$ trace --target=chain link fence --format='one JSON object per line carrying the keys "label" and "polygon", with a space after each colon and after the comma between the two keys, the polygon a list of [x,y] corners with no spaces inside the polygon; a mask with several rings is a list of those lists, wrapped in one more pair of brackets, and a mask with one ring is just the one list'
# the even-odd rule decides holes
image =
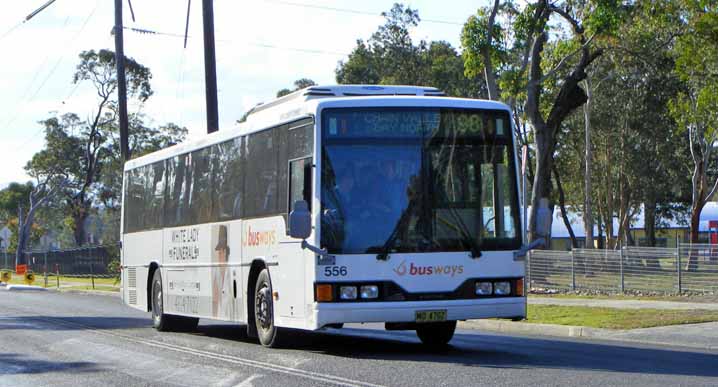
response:
{"label": "chain link fence", "polygon": [[[47,287],[95,289],[104,290],[116,290],[119,286],[120,249],[118,244],[111,245],[87,246],[77,248],[54,250],[30,250],[24,252],[28,272],[32,272],[35,276],[34,284]],[[0,271],[10,272],[13,279],[11,283],[23,283],[23,277],[15,274],[15,252],[9,251],[0,252]]]}
{"label": "chain link fence", "polygon": [[608,292],[677,293],[675,294],[690,293],[718,294],[718,245],[700,244],[680,244],[678,248],[626,247],[619,250],[577,249],[569,251],[534,250],[529,253],[527,263],[527,281],[531,290],[584,290]]}

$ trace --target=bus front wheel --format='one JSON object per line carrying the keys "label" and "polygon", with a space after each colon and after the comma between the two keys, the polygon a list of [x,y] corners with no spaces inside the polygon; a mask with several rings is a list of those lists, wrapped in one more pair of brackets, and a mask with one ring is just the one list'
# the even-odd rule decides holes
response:
{"label": "bus front wheel", "polygon": [[265,268],[260,273],[257,278],[255,289],[254,302],[254,311],[255,323],[259,340],[262,345],[268,347],[278,347],[280,344],[279,336],[281,331],[274,324],[273,318],[274,314],[273,297],[273,292],[268,270]]}
{"label": "bus front wheel", "polygon": [[456,321],[444,321],[446,322],[426,323],[417,325],[416,331],[417,335],[424,345],[431,347],[445,347],[453,337],[457,323]]}

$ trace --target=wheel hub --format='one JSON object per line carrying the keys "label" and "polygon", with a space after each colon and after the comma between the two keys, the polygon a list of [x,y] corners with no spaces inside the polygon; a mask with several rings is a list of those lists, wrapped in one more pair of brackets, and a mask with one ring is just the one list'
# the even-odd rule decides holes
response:
{"label": "wheel hub", "polygon": [[268,286],[263,286],[257,293],[255,301],[255,313],[260,326],[263,329],[270,329],[272,321],[272,316],[270,300],[270,292]]}
{"label": "wheel hub", "polygon": [[161,286],[159,283],[155,283],[154,289],[153,310],[152,309],[153,315],[153,319],[158,323],[163,313],[163,309],[162,292]]}

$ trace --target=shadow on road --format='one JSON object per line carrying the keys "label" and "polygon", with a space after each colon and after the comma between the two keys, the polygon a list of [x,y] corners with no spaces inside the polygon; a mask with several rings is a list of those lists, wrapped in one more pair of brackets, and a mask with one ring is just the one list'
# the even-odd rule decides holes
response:
{"label": "shadow on road", "polygon": [[56,330],[60,331],[69,330],[85,330],[89,328],[96,329],[130,329],[151,327],[151,320],[144,318],[120,317],[96,316],[34,316],[20,316],[4,317],[0,318],[0,332],[10,330]]}
{"label": "shadow on road", "polygon": [[[684,350],[645,348],[599,342],[562,340],[547,338],[535,338],[477,334],[456,334],[449,347],[442,350],[430,350],[420,343],[413,332],[390,332],[375,330],[346,328],[327,332],[289,331],[287,350],[309,351],[342,358],[455,364],[467,366],[512,369],[544,368],[666,375],[678,375],[710,377],[718,377],[718,354],[692,352],[688,349]],[[256,343],[256,340],[246,337],[246,327],[234,325],[201,325],[196,334],[226,340]],[[258,343],[257,350],[274,350],[261,348]]]}
{"label": "shadow on road", "polygon": [[0,353],[0,375],[37,374],[53,372],[72,372],[76,373],[91,372],[97,372],[102,370],[94,364],[89,362],[63,362],[34,359],[19,354],[11,353]]}
{"label": "shadow on road", "polygon": [[[599,341],[559,339],[486,334],[461,331],[456,334],[449,347],[440,351],[427,349],[418,340],[412,331],[387,332],[382,330],[346,328],[319,332],[289,331],[286,349],[279,351],[306,351],[339,358],[378,360],[394,362],[425,362],[427,366],[449,364],[476,367],[508,369],[531,369],[538,368],[689,376],[718,377],[718,354],[682,349],[643,347],[639,345],[620,343],[613,344]],[[137,329],[151,328],[150,318],[79,316],[20,316],[16,317],[0,317],[0,334],[12,330],[34,330]],[[181,337],[202,336],[230,344],[242,342],[256,346],[256,351],[278,351],[261,347],[256,340],[247,336],[245,326],[203,320],[196,332],[171,334],[166,337]],[[0,359],[0,366],[12,364],[17,355],[5,354]],[[76,367],[80,370],[91,365],[79,363],[57,363],[56,367]],[[0,369],[0,373],[14,372]]]}

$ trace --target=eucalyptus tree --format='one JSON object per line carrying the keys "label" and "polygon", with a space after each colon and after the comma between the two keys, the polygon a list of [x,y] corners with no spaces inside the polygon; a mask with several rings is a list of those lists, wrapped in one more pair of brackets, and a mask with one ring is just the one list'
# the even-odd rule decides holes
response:
{"label": "eucalyptus tree", "polygon": [[422,40],[416,43],[411,39],[410,30],[418,25],[421,19],[417,10],[395,3],[390,11],[382,13],[386,22],[378,28],[366,42],[360,38],[346,61],[340,62],[336,70],[336,81],[341,84],[382,84],[421,85],[437,87],[451,96],[479,98],[485,96],[485,87],[465,75],[464,62],[461,56],[451,44],[443,41],[426,42]]}
{"label": "eucalyptus tree", "polygon": [[535,168],[532,189],[532,211],[529,229],[531,239],[549,236],[536,234],[535,215],[541,199],[548,199],[552,203],[552,179],[554,156],[561,124],[572,112],[585,103],[587,96],[580,84],[586,77],[586,70],[604,51],[598,42],[610,36],[620,22],[624,10],[619,1],[553,1],[541,0],[527,4],[521,10],[512,3],[495,1],[492,7],[479,9],[478,14],[468,19],[461,39],[465,49],[465,64],[469,73],[484,75],[488,89],[497,89],[490,94],[509,102],[512,107],[522,103],[521,119],[529,123],[534,140]]}
{"label": "eucalyptus tree", "polygon": [[[73,77],[73,83],[88,82],[96,92],[97,99],[90,116],[84,119],[75,113],[52,116],[39,122],[45,129],[45,147],[35,154],[25,167],[29,175],[42,180],[59,175],[65,176],[64,184],[56,195],[63,198],[62,206],[67,217],[64,221],[72,230],[75,245],[84,245],[86,236],[85,227],[86,220],[95,210],[98,205],[111,209],[117,209],[121,189],[122,163],[120,159],[117,108],[116,99],[117,79],[114,53],[109,50],[91,50],[80,52],[79,63]],[[130,114],[130,145],[135,156],[171,145],[182,139],[187,133],[186,129],[172,125],[156,128],[145,125],[143,114]],[[126,58],[126,76],[128,97],[143,105],[152,94],[150,80],[152,76],[149,69],[131,58]]]}
{"label": "eucalyptus tree", "polygon": [[[682,7],[679,19],[685,23],[685,31],[677,39],[675,50],[676,63],[675,72],[685,84],[685,88],[671,102],[671,113],[677,122],[679,131],[689,139],[692,168],[690,232],[690,240],[693,244],[699,241],[699,231],[700,213],[707,202],[713,198],[718,188],[718,176],[715,172],[715,165],[718,160],[715,149],[718,138],[718,2],[706,0],[700,1],[685,0],[680,2]],[[695,256],[691,256],[686,266],[693,270],[697,264]]]}

